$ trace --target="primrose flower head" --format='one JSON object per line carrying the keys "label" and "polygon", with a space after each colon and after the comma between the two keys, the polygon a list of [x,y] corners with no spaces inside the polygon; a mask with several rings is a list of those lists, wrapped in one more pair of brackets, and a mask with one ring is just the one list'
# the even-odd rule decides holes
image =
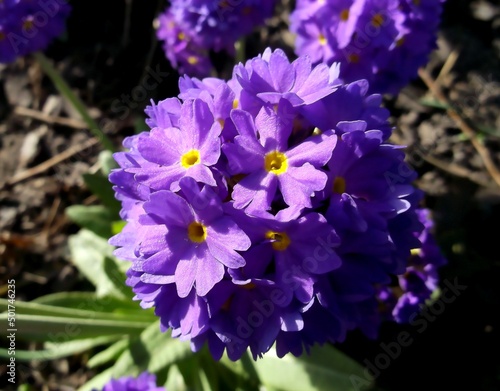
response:
{"label": "primrose flower head", "polygon": [[225,351],[232,360],[238,360],[248,348],[256,360],[276,344],[278,355],[301,354],[315,344],[342,341],[349,329],[360,328],[369,336],[374,336],[384,315],[378,311],[377,288],[388,285],[407,269],[412,249],[423,247],[418,235],[422,233],[417,207],[422,195],[412,184],[417,175],[404,161],[403,148],[387,143],[391,133],[387,110],[381,108],[381,96],[368,94],[368,82],[361,80],[344,85],[338,78],[338,66],[313,65],[307,56],[290,62],[281,50],[267,49],[263,54],[235,67],[232,80],[181,78],[179,99],[171,98],[153,104],[146,109],[150,130],[126,139],[124,145],[129,151],[114,154],[119,166],[110,175],[117,197],[122,203],[122,217],[128,222],[122,232],[109,240],[116,248],[115,255],[131,262],[126,278],[142,307],[155,309],[163,331],[172,329],[172,336],[189,340],[194,351],[207,344],[214,358],[219,359]]}
{"label": "primrose flower head", "polygon": [[209,76],[213,68],[210,58],[210,51],[219,52],[224,51],[233,56],[235,49],[235,43],[242,37],[251,33],[256,27],[261,25],[272,16],[276,0],[174,0],[170,2],[170,7],[160,14],[157,20],[157,38],[163,42],[163,49],[172,66],[181,73],[196,77],[204,77]]}
{"label": "primrose flower head", "polygon": [[177,21],[182,21],[183,26],[195,36],[199,39],[203,47],[212,49],[216,51],[225,50],[232,52],[234,49],[234,44],[239,38],[252,32],[255,27],[263,24],[266,19],[272,16],[275,4],[275,0],[241,0],[237,1],[227,0],[173,0],[171,3],[171,9],[174,16]]}
{"label": "primrose flower head", "polygon": [[212,67],[209,57],[208,48],[204,47],[198,36],[190,34],[188,30],[179,23],[170,9],[165,10],[157,19],[156,34],[158,39],[163,42],[163,47],[165,54],[171,65],[181,73],[185,73],[194,76],[205,76],[210,74]]}
{"label": "primrose flower head", "polygon": [[427,62],[429,54],[436,46],[437,32],[444,0],[428,0],[424,1],[406,0],[326,0],[322,1],[298,0],[295,9],[291,15],[291,30],[297,35],[295,51],[299,55],[309,55],[314,63],[341,63],[341,78],[347,82],[363,79],[369,79],[371,92],[396,94],[417,75],[418,68]]}
{"label": "primrose flower head", "polygon": [[65,26],[65,22],[69,14],[71,9],[69,5],[61,2],[54,2],[49,6],[43,2],[39,2],[27,0],[5,0],[0,2],[0,63],[8,63],[13,61],[17,58],[28,54],[32,52],[43,50],[57,37],[63,33]]}

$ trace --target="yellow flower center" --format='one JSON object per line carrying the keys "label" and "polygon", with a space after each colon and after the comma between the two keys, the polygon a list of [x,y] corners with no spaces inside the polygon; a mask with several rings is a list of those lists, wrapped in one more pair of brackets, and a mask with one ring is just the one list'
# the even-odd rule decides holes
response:
{"label": "yellow flower center", "polygon": [[239,100],[238,99],[234,99],[233,102],[233,106],[232,104],[233,109],[237,109],[239,104]]}
{"label": "yellow flower center", "polygon": [[269,153],[265,156],[265,160],[264,164],[266,171],[271,172],[277,175],[283,174],[287,171],[288,165],[287,159],[286,155],[278,151],[274,151]]}
{"label": "yellow flower center", "polygon": [[375,14],[372,19],[371,22],[374,27],[378,28],[383,25],[385,20],[383,15],[379,14]]}
{"label": "yellow flower center", "polygon": [[358,63],[360,59],[359,55],[354,53],[348,56],[348,62],[353,63]]}
{"label": "yellow flower center", "polygon": [[178,39],[180,40],[184,40],[186,38],[185,33],[181,32],[179,32],[178,35]]}
{"label": "yellow flower center", "polygon": [[421,2],[421,0],[413,0],[414,5],[419,6]]}
{"label": "yellow flower center", "polygon": [[24,30],[28,30],[32,29],[33,25],[34,25],[32,20],[30,19],[28,19],[23,22],[23,28]]}
{"label": "yellow flower center", "polygon": [[346,183],[344,178],[340,177],[336,177],[333,183],[333,192],[338,194],[342,194],[345,193],[346,189]]}
{"label": "yellow flower center", "polygon": [[190,65],[195,65],[199,62],[199,58],[195,56],[189,56],[187,60]]}
{"label": "yellow flower center", "polygon": [[181,165],[185,168],[187,169],[195,165],[200,163],[200,154],[198,150],[193,149],[189,151],[182,155],[181,160]]}
{"label": "yellow flower center", "polygon": [[414,256],[420,256],[421,253],[421,249],[419,248],[413,248],[415,249],[411,249],[411,255]]}
{"label": "yellow flower center", "polygon": [[326,45],[327,41],[326,37],[322,34],[320,32],[319,39],[318,37],[320,45]]}
{"label": "yellow flower center", "polygon": [[400,47],[404,44],[405,40],[405,39],[406,38],[402,37],[396,41],[396,47]]}
{"label": "yellow flower center", "polygon": [[202,224],[198,222],[192,222],[188,227],[188,236],[191,241],[195,243],[202,243],[206,240],[207,234],[206,227]]}
{"label": "yellow flower center", "polygon": [[340,18],[341,21],[347,21],[349,17],[349,9],[345,9],[341,11]]}
{"label": "yellow flower center", "polygon": [[288,235],[284,232],[280,232],[268,231],[265,235],[267,239],[272,240],[273,240],[272,245],[273,249],[278,251],[282,251],[286,250],[291,243],[291,241]]}

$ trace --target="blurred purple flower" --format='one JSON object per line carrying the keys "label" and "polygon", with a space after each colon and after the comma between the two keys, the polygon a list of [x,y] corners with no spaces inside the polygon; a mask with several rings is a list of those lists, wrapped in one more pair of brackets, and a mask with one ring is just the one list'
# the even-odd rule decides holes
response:
{"label": "blurred purple flower", "polygon": [[14,61],[16,58],[21,57],[33,52],[45,50],[52,41],[64,32],[66,20],[69,15],[71,8],[68,4],[55,2],[49,7],[43,2],[39,1],[19,0],[5,0],[0,2],[0,63],[8,63]]}
{"label": "blurred purple flower", "polygon": [[398,276],[398,287],[391,289],[384,287],[380,289],[379,298],[384,304],[388,318],[393,319],[400,323],[406,323],[410,321],[412,316],[414,316],[420,312],[426,301],[430,299],[432,294],[439,286],[439,278],[438,269],[446,264],[447,262],[434,238],[433,232],[434,224],[431,218],[430,211],[424,208],[417,209],[418,218],[423,227],[421,231],[415,234],[422,245],[413,249],[406,268],[406,271]]}
{"label": "blurred purple flower", "polygon": [[219,52],[224,51],[234,56],[235,44],[241,37],[246,36],[272,16],[276,0],[174,0],[170,2],[170,7],[160,14],[157,20],[157,38],[163,42],[163,48],[167,57],[171,63],[180,73],[195,77],[205,77],[210,75],[213,68],[210,58],[210,51]]}
{"label": "blurred purple flower", "polygon": [[188,74],[194,76],[205,76],[210,74],[212,69],[212,65],[209,57],[208,48],[204,47],[196,35],[190,35],[190,29],[183,28],[172,13],[171,8],[158,16],[156,34],[158,39],[163,42],[163,49],[167,58],[170,62],[172,66],[182,74]]}
{"label": "blurred purple flower", "polygon": [[396,94],[417,76],[418,68],[426,63],[432,50],[436,48],[437,33],[444,0],[428,0],[424,1],[404,0],[327,0],[319,2],[308,0],[298,0],[295,9],[290,16],[291,22],[290,30],[297,35],[295,50],[299,56],[308,55],[313,63],[323,63],[327,64],[340,63],[340,76],[346,83],[366,78],[370,83],[370,92]]}
{"label": "blurred purple flower", "polygon": [[131,376],[112,379],[105,385],[102,391],[166,391],[166,387],[160,387],[156,385],[156,376],[147,372],[142,372],[139,376],[135,377]]}

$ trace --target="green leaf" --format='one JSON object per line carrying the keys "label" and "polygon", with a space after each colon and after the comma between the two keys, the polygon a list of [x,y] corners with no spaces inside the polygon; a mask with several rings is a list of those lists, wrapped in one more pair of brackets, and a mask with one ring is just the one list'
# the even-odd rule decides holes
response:
{"label": "green leaf", "polygon": [[89,230],[101,237],[108,239],[112,236],[112,226],[113,214],[105,206],[101,205],[86,206],[82,205],[74,205],[66,208],[65,211],[70,220],[77,224],[81,227]]}
{"label": "green leaf", "polygon": [[127,221],[120,220],[118,221],[116,221],[112,222],[112,234],[115,235],[121,232],[127,223],[125,222]]}
{"label": "green leaf", "polygon": [[325,345],[321,347],[317,346],[311,349],[311,354],[302,356],[299,359],[289,354],[280,359],[272,349],[264,357],[254,363],[255,369],[263,385],[285,391],[318,391],[335,389],[337,391],[357,391],[369,388],[373,383],[373,378],[367,378],[363,368],[358,363],[330,345]]}
{"label": "green leaf", "polygon": [[184,378],[177,365],[172,365],[169,370],[166,383],[164,385],[167,390],[184,391],[188,391],[188,387],[185,382]]}
{"label": "green leaf", "polygon": [[153,322],[159,318],[154,313],[154,309],[145,309],[141,308],[138,302],[128,299],[121,299],[114,297],[97,297],[94,292],[60,292],[40,297],[31,301],[30,303],[44,304],[53,307],[62,307],[63,309],[71,311],[71,314],[74,314],[73,309],[79,310],[90,311],[98,318],[107,319],[116,319],[118,315],[123,315],[130,319],[138,321]]}
{"label": "green leaf", "polygon": [[83,120],[87,124],[89,129],[100,141],[105,148],[111,151],[115,150],[113,143],[108,137],[100,128],[96,121],[91,117],[85,105],[77,95],[72,90],[61,75],[59,71],[55,68],[50,60],[41,52],[32,53],[44,72],[52,81],[63,97],[64,97],[68,100],[81,116]]}
{"label": "green leaf", "polygon": [[73,235],[69,238],[69,246],[73,263],[77,266],[79,270],[96,288],[96,292],[99,297],[106,296],[114,296],[122,298],[131,297],[131,291],[125,284],[125,272],[130,263],[116,260],[113,255],[113,247],[108,244],[106,240],[85,229],[81,229],[77,234]]}
{"label": "green leaf", "polygon": [[367,389],[373,385],[373,379],[367,377],[362,366],[330,345],[325,345],[321,347],[317,346],[311,349],[311,355],[304,355],[299,358],[289,355],[279,359],[273,349],[267,352],[261,360],[253,361],[249,355],[245,355],[239,360],[235,362],[229,360],[226,354],[221,358],[220,363],[251,384],[258,383],[269,389],[281,391],[329,391],[333,389],[337,391],[358,391]]}
{"label": "green leaf", "polygon": [[[36,315],[72,318],[92,319],[92,318],[108,320],[123,320],[127,321],[131,319],[138,320],[152,321],[157,320],[153,313],[153,317],[148,313],[143,315],[140,308],[134,311],[129,310],[125,312],[114,309],[110,311],[99,311],[95,310],[95,303],[92,303],[92,307],[90,307],[91,303],[81,302],[77,308],[68,308],[42,304],[33,301],[29,302],[16,301],[16,311],[25,315]],[[7,299],[0,299],[0,311],[7,311],[9,303]],[[139,317],[135,316],[138,312]]]}
{"label": "green leaf", "polygon": [[79,309],[109,313],[119,313],[130,314],[136,317],[142,317],[152,319],[157,319],[152,308],[151,310],[142,309],[137,301],[134,301],[127,298],[123,299],[111,296],[97,297],[96,292],[59,292],[35,298],[31,303],[35,303],[59,307]]}
{"label": "green leaf", "polygon": [[99,153],[98,158],[98,163],[100,164],[101,170],[103,175],[107,177],[110,173],[112,169],[117,168],[118,168],[118,164],[116,162],[113,157],[113,153],[112,152],[108,150],[104,150]]}
{"label": "green leaf", "polygon": [[98,173],[95,174],[83,174],[83,178],[85,183],[90,191],[99,198],[103,205],[107,207],[114,217],[113,216],[113,220],[119,220],[119,212],[121,208],[121,204],[115,197],[114,190],[112,189],[112,185],[109,181],[108,177]]}
{"label": "green leaf", "polygon": [[88,368],[94,368],[108,363],[117,359],[125,350],[128,346],[129,342],[128,339],[121,339],[101,352],[97,353],[88,360],[87,365]]}
{"label": "green leaf", "polygon": [[202,369],[200,368],[199,363],[194,355],[191,355],[189,358],[178,363],[177,365],[189,390],[196,391],[205,391],[202,387],[200,377],[200,373]]}
{"label": "green leaf", "polygon": [[[45,343],[45,349],[32,351],[16,350],[15,356],[17,360],[26,362],[34,360],[45,361],[57,359],[70,356],[84,352],[94,347],[110,343],[116,341],[120,336],[106,336],[104,337],[100,337],[88,339],[76,340],[67,342],[55,343]],[[2,349],[0,352],[0,358],[8,359],[8,355],[6,350]]]}
{"label": "green leaf", "polygon": [[443,110],[447,110],[451,108],[452,107],[439,101],[434,99],[420,99],[419,103],[424,106],[426,106]]}
{"label": "green leaf", "polygon": [[218,376],[216,363],[211,359],[202,359],[206,357],[201,357],[197,356],[201,359],[200,364],[201,369],[200,374],[200,378],[203,391],[216,391],[220,389],[219,380],[219,376]]}
{"label": "green leaf", "polygon": [[[54,342],[67,342],[71,340],[91,338],[115,335],[138,335],[151,324],[148,322],[98,319],[94,317],[85,319],[36,315],[28,315],[16,313],[17,338],[29,341]],[[0,314],[0,321],[7,319],[7,312]]]}
{"label": "green leaf", "polygon": [[262,390],[259,383],[251,381],[246,380],[241,376],[237,374],[231,370],[226,366],[218,362],[216,368],[219,383],[221,384],[221,389],[230,390],[258,391]]}
{"label": "green leaf", "polygon": [[124,352],[118,359],[113,368],[113,375],[117,377],[132,374],[136,375],[145,370],[155,373],[187,357],[192,354],[189,342],[179,340],[171,337],[170,333],[163,333],[160,331],[159,320],[144,330],[138,339],[130,342],[129,349]]}
{"label": "green leaf", "polygon": [[[136,376],[146,370],[152,373],[164,375],[167,369],[170,371],[172,365],[187,358],[192,355],[191,348],[189,342],[183,342],[171,337],[169,333],[161,333],[159,321],[156,321],[143,330],[139,336],[133,339],[126,340],[126,344],[125,349],[116,361],[113,367],[106,370],[79,389],[78,391],[89,391],[95,388],[101,389],[107,383],[111,377]],[[110,346],[107,353],[102,356],[107,359],[114,355]],[[180,391],[184,389],[181,388],[173,388],[168,390]],[[116,352],[122,348],[121,343],[119,347],[115,346]],[[110,354],[107,358],[106,354]],[[164,377],[162,381],[166,381]]]}
{"label": "green leaf", "polygon": [[220,389],[219,384],[219,374],[217,370],[220,368],[210,355],[208,350],[206,347],[201,351],[191,355],[187,358],[177,363],[178,368],[184,378],[184,382],[187,386],[189,390],[210,391],[215,391]]}
{"label": "green leaf", "polygon": [[224,354],[219,362],[223,365],[228,368],[237,375],[237,376],[246,381],[257,385],[261,383],[259,376],[255,368],[255,363],[249,355],[248,353],[242,356],[241,359],[234,362],[230,360],[226,354]]}
{"label": "green leaf", "polygon": [[477,126],[480,132],[497,137],[500,137],[500,131],[497,129],[492,128],[487,126]]}
{"label": "green leaf", "polygon": [[85,384],[77,390],[80,391],[92,391],[95,389],[99,389],[99,390],[103,388],[105,384],[109,382],[113,376],[112,372],[112,368],[108,368],[95,376]]}
{"label": "green leaf", "polygon": [[138,134],[139,134],[145,131],[145,129],[147,129],[150,127],[146,124],[144,115],[139,115],[141,116],[137,116],[134,121],[134,125],[135,133]]}

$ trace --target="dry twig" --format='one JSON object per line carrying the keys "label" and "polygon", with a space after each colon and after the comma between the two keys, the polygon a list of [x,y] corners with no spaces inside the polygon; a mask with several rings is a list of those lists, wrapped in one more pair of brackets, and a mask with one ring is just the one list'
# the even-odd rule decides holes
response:
{"label": "dry twig", "polygon": [[12,185],[16,184],[33,176],[41,173],[45,171],[67,159],[99,143],[99,140],[95,137],[89,139],[82,144],[71,147],[55,156],[36,166],[32,167],[17,174],[7,181],[7,185]]}
{"label": "dry twig", "polygon": [[[489,187],[494,186],[492,182],[488,182],[479,177],[476,173],[462,166],[452,163],[444,161],[433,156],[428,154],[419,153],[419,156],[427,162],[432,165],[443,171],[453,175],[459,177],[465,178],[481,186],[485,187]],[[400,136],[394,133],[391,136],[390,141],[398,145],[406,145]]]}
{"label": "dry twig", "polygon": [[455,122],[464,135],[468,137],[484,163],[486,169],[497,185],[500,187],[500,172],[496,166],[488,150],[476,136],[476,133],[453,107],[449,101],[427,71],[422,68],[419,71],[419,75],[429,89],[440,102],[447,107],[447,113],[451,119]]}
{"label": "dry twig", "polygon": [[77,129],[85,129],[88,127],[86,123],[82,121],[76,119],[60,117],[52,116],[43,113],[39,111],[27,108],[20,106],[14,108],[13,113],[16,115],[31,118],[50,124],[55,124]]}

